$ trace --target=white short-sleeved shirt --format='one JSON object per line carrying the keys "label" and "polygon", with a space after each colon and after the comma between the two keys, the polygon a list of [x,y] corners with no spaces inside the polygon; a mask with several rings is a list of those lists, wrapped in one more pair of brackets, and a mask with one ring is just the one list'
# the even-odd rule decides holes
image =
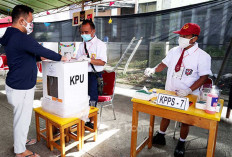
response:
{"label": "white short-sleeved shirt", "polygon": [[[166,81],[165,90],[173,91],[181,89],[186,89],[190,87],[200,78],[200,76],[208,75],[212,75],[211,68],[211,59],[210,55],[198,47],[198,43],[195,43],[194,46],[184,52],[184,54],[181,67],[184,67],[184,70],[181,79],[177,78],[173,78],[173,74],[175,71],[175,67],[180,57],[183,50],[183,49],[178,46],[170,50],[167,55],[162,61],[168,68]],[[200,94],[199,89],[193,90],[193,94],[198,95]]]}
{"label": "white short-sleeved shirt", "polygon": [[[86,47],[88,51],[90,58],[99,59],[100,59],[106,63],[107,63],[107,51],[106,44],[99,39],[95,36],[93,39],[88,42],[86,42]],[[84,47],[84,43],[82,43],[79,45],[79,49],[78,49],[76,57],[77,59],[83,55],[86,55]],[[95,68],[97,72],[103,71],[104,66],[94,65]],[[93,72],[93,70],[90,64],[89,64],[88,68],[88,72]]]}

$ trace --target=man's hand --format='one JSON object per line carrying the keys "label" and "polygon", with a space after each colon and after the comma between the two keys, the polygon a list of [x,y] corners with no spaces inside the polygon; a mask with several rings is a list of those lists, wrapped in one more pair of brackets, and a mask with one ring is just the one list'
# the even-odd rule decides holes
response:
{"label": "man's hand", "polygon": [[189,88],[188,88],[184,90],[180,89],[182,90],[177,90],[176,94],[179,96],[183,97],[188,95],[192,93],[192,90]]}
{"label": "man's hand", "polygon": [[61,61],[64,61],[65,62],[69,60],[64,56],[62,56]]}
{"label": "man's hand", "polygon": [[90,61],[92,60],[85,55],[83,55],[77,59],[79,60],[77,61],[88,61],[88,63],[92,62]]}
{"label": "man's hand", "polygon": [[146,68],[144,72],[144,74],[148,77],[149,77],[153,74],[155,73],[155,68]]}
{"label": "man's hand", "polygon": [[70,53],[66,53],[64,56],[66,57],[69,62],[71,60],[71,56]]}
{"label": "man's hand", "polygon": [[49,60],[47,58],[41,57],[40,57],[42,61],[45,60]]}

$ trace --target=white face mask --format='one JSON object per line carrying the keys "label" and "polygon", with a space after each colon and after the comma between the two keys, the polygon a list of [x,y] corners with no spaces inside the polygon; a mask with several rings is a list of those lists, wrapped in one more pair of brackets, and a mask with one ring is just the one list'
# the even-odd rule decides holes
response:
{"label": "white face mask", "polygon": [[192,45],[188,42],[190,42],[190,40],[194,38],[195,37],[193,37],[189,39],[181,37],[179,37],[178,41],[179,45],[181,48],[185,48],[189,46],[190,45]]}
{"label": "white face mask", "polygon": [[33,32],[33,23],[31,23],[33,22],[29,23],[25,20],[24,20],[27,24],[27,26],[22,25],[26,28],[27,34],[28,35]]}

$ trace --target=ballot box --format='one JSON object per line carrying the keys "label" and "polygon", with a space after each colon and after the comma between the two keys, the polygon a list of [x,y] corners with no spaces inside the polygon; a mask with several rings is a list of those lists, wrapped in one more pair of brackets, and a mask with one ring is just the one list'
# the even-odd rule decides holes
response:
{"label": "ballot box", "polygon": [[43,74],[43,89],[42,108],[46,111],[64,118],[71,117],[78,117],[83,115],[84,111],[89,110],[88,87],[88,61],[83,61],[79,62],[75,60],[67,62],[45,61],[42,62]]}

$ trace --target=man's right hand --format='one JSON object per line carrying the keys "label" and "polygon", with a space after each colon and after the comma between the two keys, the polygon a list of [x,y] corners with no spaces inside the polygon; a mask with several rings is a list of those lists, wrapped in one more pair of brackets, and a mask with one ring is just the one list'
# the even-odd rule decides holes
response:
{"label": "man's right hand", "polygon": [[64,56],[62,56],[61,61],[64,61],[65,62],[69,60]]}
{"label": "man's right hand", "polygon": [[44,57],[40,57],[42,61],[45,60],[46,60],[48,59]]}
{"label": "man's right hand", "polygon": [[89,64],[91,61],[91,59],[86,56],[88,55],[83,55],[79,57],[78,60],[79,61],[88,61]]}
{"label": "man's right hand", "polygon": [[149,77],[153,74],[155,73],[155,68],[146,68],[144,72],[145,76]]}

